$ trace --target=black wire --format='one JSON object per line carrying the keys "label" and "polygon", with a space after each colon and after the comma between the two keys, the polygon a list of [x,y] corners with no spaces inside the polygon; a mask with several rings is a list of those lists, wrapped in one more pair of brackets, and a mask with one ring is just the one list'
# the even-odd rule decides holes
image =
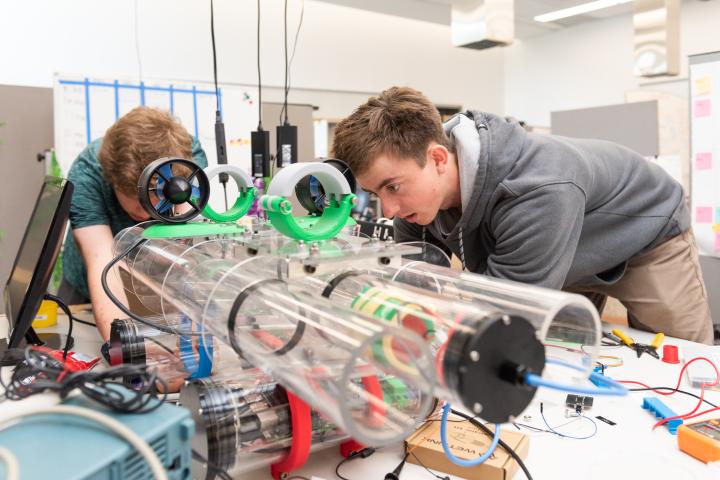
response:
{"label": "black wire", "polygon": [[432,475],[437,478],[441,480],[445,480],[449,477],[446,476],[444,477],[436,473],[426,466],[417,456],[414,452],[410,452],[410,455],[412,455],[418,463],[421,466],[426,470]]}
{"label": "black wire", "polygon": [[211,39],[212,43],[213,65],[213,71],[214,81],[216,100],[216,109],[219,115],[220,109],[219,92],[217,76],[217,68],[216,47],[215,40],[214,21],[214,17],[213,0],[210,0],[210,17]]}
{"label": "black wire", "polygon": [[535,432],[551,433],[555,434],[556,433],[549,430],[540,428],[530,425],[515,422],[513,425],[520,429],[520,427],[528,429]]}
{"label": "black wire", "polygon": [[[523,461],[512,448],[507,445],[502,439],[499,439],[499,445],[511,455],[519,465],[529,480],[534,480]],[[485,432],[488,436],[493,437],[494,433],[478,420],[462,412],[452,409],[451,410],[452,413],[469,421],[475,426]]]}
{"label": "black wire", "polygon": [[287,31],[287,22],[288,4],[288,0],[285,0],[284,5],[284,49],[285,67],[284,90],[284,102],[281,113],[284,113],[284,124],[287,125],[288,123],[288,111],[287,113],[288,105],[288,70],[289,66],[288,61],[288,46],[287,42],[288,38]]}
{"label": "black wire", "polygon": [[55,302],[64,312],[68,318],[69,322],[67,337],[65,343],[63,351],[63,361],[66,360],[69,349],[72,341],[72,337],[73,325],[74,318],[70,311],[68,306],[63,300],[56,296],[48,293],[44,294],[44,299],[46,299]]}
{"label": "black wire", "polygon": [[153,343],[154,343],[166,351],[174,356],[176,355],[176,353],[168,347],[157,340],[151,337],[145,337],[145,338]]}
{"label": "black wire", "polygon": [[300,17],[294,40],[293,48],[289,63],[288,70],[288,76],[287,91],[289,92],[291,88],[291,82],[292,78],[291,75],[292,69],[292,65],[296,51],[297,44],[303,21],[304,15],[304,11],[305,1],[301,0],[301,10]]}
{"label": "black wire", "polygon": [[346,477],[345,477],[339,473],[339,470],[342,465],[347,462],[351,459],[351,457],[347,457],[340,461],[337,465],[335,471],[336,476],[340,479],[343,480],[350,480]]}
{"label": "black wire", "polygon": [[209,470],[215,473],[224,480],[232,480],[232,478],[227,471],[210,461],[197,451],[193,449],[192,452],[193,459],[197,460],[207,466]]}
{"label": "black wire", "polygon": [[[691,392],[685,391],[670,387],[654,387],[652,388],[639,388],[629,389],[629,391],[634,392],[646,391],[657,390],[669,390],[691,396],[697,399],[701,397]],[[718,408],[719,406],[703,398],[703,402],[714,408]]]}
{"label": "black wire", "polygon": [[73,321],[79,323],[87,325],[93,327],[97,327],[97,324],[95,323],[79,319],[78,317],[73,316]]}
{"label": "black wire", "polygon": [[[99,371],[74,371],[68,370],[65,363],[57,359],[51,353],[29,346],[24,349],[22,359],[16,366],[6,387],[5,394],[9,400],[20,400],[48,390],[57,392],[62,400],[77,388],[87,397],[117,412],[124,413],[147,413],[159,408],[166,398],[167,384],[157,376],[157,370],[135,365],[122,365]],[[122,380],[126,378],[133,378],[137,386],[129,391]]]}
{"label": "black wire", "polygon": [[160,331],[174,335],[199,336],[204,335],[200,332],[188,332],[177,330],[151,322],[137,315],[128,309],[111,291],[107,282],[107,277],[108,273],[117,263],[128,255],[132,251],[147,241],[147,238],[140,238],[108,263],[104,268],[101,275],[101,282],[104,292],[119,309],[130,318],[145,325]]}
{"label": "black wire", "polygon": [[337,465],[335,471],[336,476],[342,480],[350,480],[346,477],[342,476],[339,472],[340,467],[346,463],[356,458],[366,458],[372,455],[375,451],[375,449],[371,447],[366,447],[364,449],[350,453],[347,457],[341,460]]}
{"label": "black wire", "polygon": [[257,60],[258,82],[258,117],[259,121],[258,126],[258,130],[262,130],[262,95],[261,76],[260,53],[260,33],[261,17],[260,0],[257,0]]}

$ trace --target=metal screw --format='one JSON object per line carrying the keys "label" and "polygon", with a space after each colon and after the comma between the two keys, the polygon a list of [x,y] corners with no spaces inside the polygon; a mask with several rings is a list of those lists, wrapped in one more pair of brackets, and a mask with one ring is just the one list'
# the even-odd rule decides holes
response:
{"label": "metal screw", "polygon": [[388,265],[390,262],[390,258],[386,257],[379,257],[379,259],[378,260],[381,265]]}
{"label": "metal screw", "polygon": [[303,268],[305,273],[310,274],[314,274],[316,271],[316,266],[312,265],[304,265],[304,267]]}
{"label": "metal screw", "polygon": [[478,362],[480,357],[479,353],[476,351],[474,350],[470,352],[470,357],[473,362]]}
{"label": "metal screw", "polygon": [[501,319],[505,325],[510,325],[511,321],[511,320],[510,316],[506,315],[503,315]]}
{"label": "metal screw", "polygon": [[473,406],[473,410],[475,414],[480,414],[480,413],[482,410],[482,406],[481,404],[476,402]]}
{"label": "metal screw", "polygon": [[515,423],[517,420],[515,416],[511,415],[508,418],[507,424],[508,423]]}

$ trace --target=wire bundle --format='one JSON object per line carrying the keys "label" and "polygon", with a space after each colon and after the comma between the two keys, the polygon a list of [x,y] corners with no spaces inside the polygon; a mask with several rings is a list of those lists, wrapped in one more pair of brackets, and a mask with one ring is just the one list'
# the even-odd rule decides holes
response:
{"label": "wire bundle", "polygon": [[[46,352],[28,346],[24,351],[24,359],[15,368],[8,384],[4,385],[6,398],[10,400],[19,400],[48,390],[57,392],[61,398],[66,398],[73,390],[78,389],[86,396],[116,412],[125,413],[147,413],[160,407],[166,396],[167,386],[163,380],[157,376],[157,371],[144,366],[122,365],[101,371],[70,371],[64,363]],[[123,379],[132,379],[134,390],[128,390]]]}
{"label": "wire bundle", "polygon": [[[685,363],[679,374],[677,384],[675,388],[663,387],[656,387],[658,388],[649,387],[645,384],[637,381],[627,380],[622,380],[618,383],[640,385],[643,389],[634,389],[630,391],[645,391],[650,390],[657,394],[666,396],[671,395],[677,392],[690,395],[698,398],[698,402],[694,409],[685,414],[675,416],[666,418],[659,421],[652,427],[654,429],[672,420],[678,419],[687,420],[719,410],[720,408],[711,403],[704,399],[705,388],[715,386],[720,384],[720,372],[717,367],[712,361],[705,357],[697,357]],[[712,383],[702,383],[699,397],[679,389],[682,379],[682,375],[689,366],[696,361],[706,361],[712,366],[716,373],[716,380]],[[713,408],[699,412],[698,411],[703,403],[707,403],[714,406]],[[669,392],[661,390],[670,390]]]}

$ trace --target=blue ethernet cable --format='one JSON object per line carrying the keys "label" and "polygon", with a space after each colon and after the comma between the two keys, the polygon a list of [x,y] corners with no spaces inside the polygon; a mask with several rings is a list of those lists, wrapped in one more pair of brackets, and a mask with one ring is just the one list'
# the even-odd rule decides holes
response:
{"label": "blue ethernet cable", "polygon": [[491,444],[486,452],[477,458],[472,460],[464,460],[456,457],[450,449],[448,444],[446,431],[449,412],[450,412],[450,404],[446,402],[443,407],[440,429],[442,447],[445,454],[451,461],[457,465],[465,467],[471,467],[479,465],[485,461],[492,455],[498,444],[500,439],[500,425],[495,423],[495,432]]}
{"label": "blue ethernet cable", "polygon": [[[595,372],[590,373],[589,379],[594,381],[598,385],[605,385],[605,387],[595,388],[564,384],[545,379],[539,375],[529,372],[525,374],[525,383],[530,386],[537,387],[544,387],[576,394],[587,395],[604,395],[623,396],[628,394],[628,389],[624,386],[608,377]],[[546,364],[553,364],[580,371],[585,371],[584,367],[576,365],[560,360],[548,358]]]}

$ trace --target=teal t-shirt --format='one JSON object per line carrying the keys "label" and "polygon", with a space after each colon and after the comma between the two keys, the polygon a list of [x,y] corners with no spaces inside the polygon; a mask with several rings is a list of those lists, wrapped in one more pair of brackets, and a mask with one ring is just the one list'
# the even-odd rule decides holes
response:
{"label": "teal t-shirt", "polygon": [[[98,153],[102,143],[101,137],[88,145],[79,155],[72,165],[68,173],[68,180],[74,184],[74,190],[70,210],[70,222],[72,230],[95,225],[109,225],[114,236],[120,231],[137,223],[122,208],[111,186],[104,177],[98,158]],[[63,252],[63,278],[80,293],[89,299],[86,268],[71,231],[68,231]],[[207,167],[207,158],[198,140],[192,136],[192,158],[203,168]]]}

